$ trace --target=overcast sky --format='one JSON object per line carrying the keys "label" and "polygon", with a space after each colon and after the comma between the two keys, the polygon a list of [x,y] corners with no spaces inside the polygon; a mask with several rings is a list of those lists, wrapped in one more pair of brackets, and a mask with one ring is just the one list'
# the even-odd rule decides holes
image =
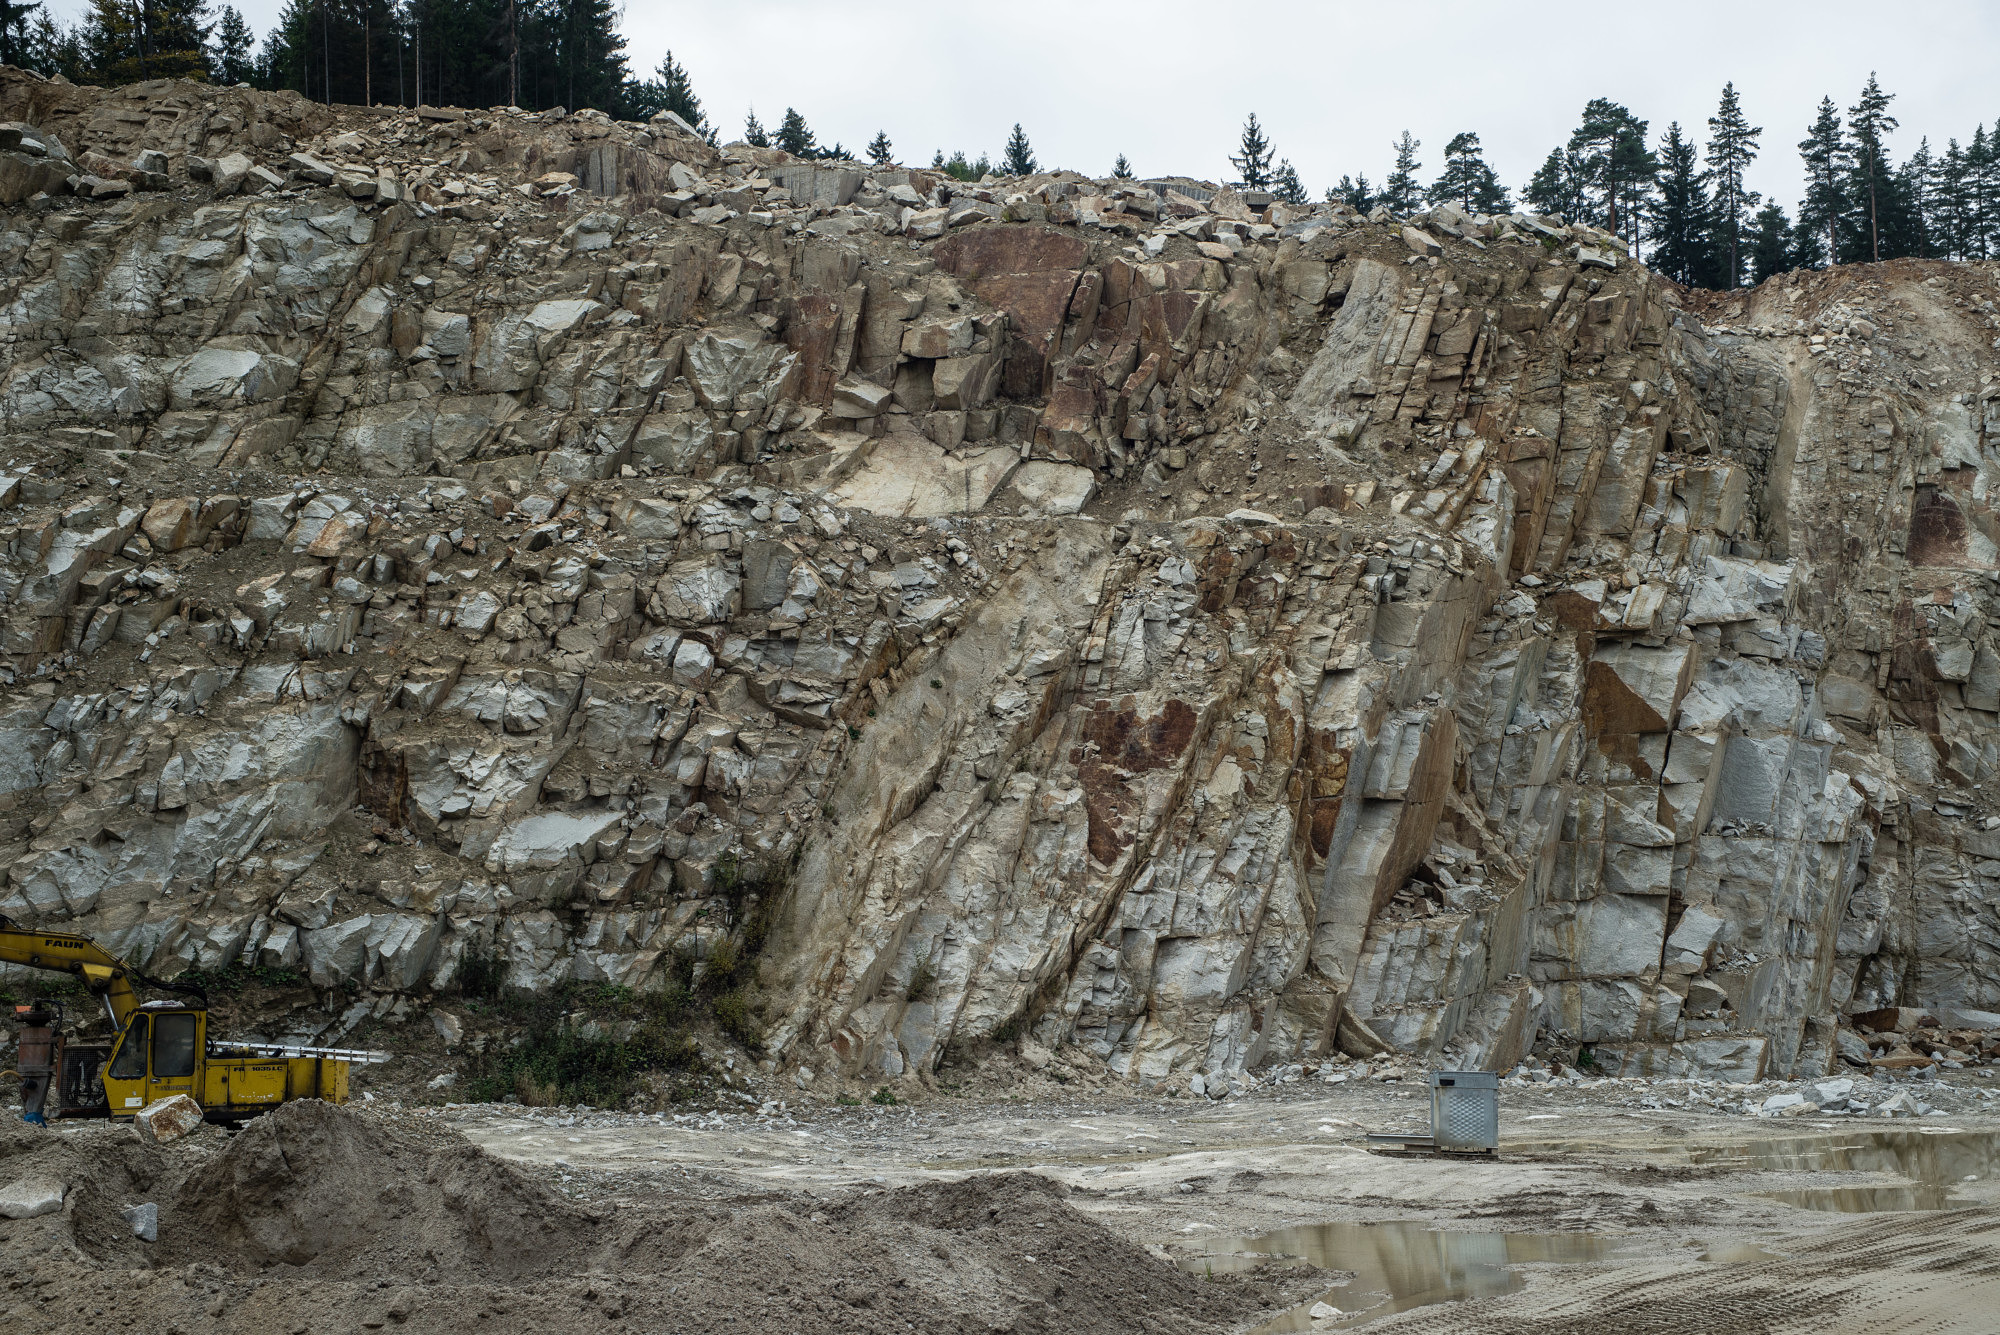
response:
{"label": "overcast sky", "polygon": [[[1823,95],[1848,108],[1874,69],[1903,125],[1889,143],[1899,161],[1927,134],[1936,148],[2000,114],[1993,73],[2000,58],[2000,3],[1922,0],[1903,6],[1835,0],[1675,0],[1662,4],[1346,3],[1036,0],[973,4],[944,0],[711,0],[704,4],[628,0],[624,26],[634,70],[649,71],[669,47],[688,69],[710,120],[735,139],[751,106],[768,126],[795,105],[822,140],[857,149],[886,128],[902,161],[928,161],[934,149],[998,152],[1018,119],[1043,163],[1104,175],[1122,150],[1140,173],[1225,178],[1245,113],[1254,111],[1315,196],[1343,173],[1364,172],[1378,185],[1390,168],[1392,140],[1405,128],[1422,141],[1423,179],[1437,175],[1445,142],[1459,130],[1477,131],[1505,184],[1518,190],[1595,96],[1624,102],[1658,134],[1674,119],[1702,142],[1722,84],[1733,79],[1752,123],[1766,128],[1750,184],[1792,209],[1801,190],[1797,144]],[[236,0],[261,36],[280,0]],[[84,0],[49,0],[54,13],[81,14]]]}

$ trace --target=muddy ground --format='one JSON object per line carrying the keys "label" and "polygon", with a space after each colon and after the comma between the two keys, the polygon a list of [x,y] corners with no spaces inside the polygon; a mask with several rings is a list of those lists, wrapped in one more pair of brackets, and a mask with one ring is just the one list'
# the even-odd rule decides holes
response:
{"label": "muddy ground", "polygon": [[[1985,1094],[1924,1092],[1937,1109],[1925,1117],[1746,1117],[1667,1086],[1505,1089],[1502,1156],[1472,1164],[1370,1154],[1361,1131],[1423,1120],[1422,1086],[1305,1082],[1218,1102],[1104,1097],[939,1099],[922,1106],[769,1102],[760,1112],[636,1115],[557,1109],[295,1105],[232,1136],[215,1127],[163,1148],[108,1126],[0,1130],[0,1185],[39,1175],[69,1188],[61,1213],[0,1223],[0,1330],[181,1332],[498,1331],[1213,1332],[1300,1330],[1615,1332],[1993,1331],[2000,1300],[2000,1127]],[[160,1204],[159,1240],[138,1240],[117,1207],[145,1199]]]}

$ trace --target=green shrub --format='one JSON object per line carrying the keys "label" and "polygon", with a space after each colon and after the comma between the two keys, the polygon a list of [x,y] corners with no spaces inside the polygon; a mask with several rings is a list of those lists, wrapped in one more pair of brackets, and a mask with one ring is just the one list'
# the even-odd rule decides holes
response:
{"label": "green shrub", "polygon": [[[677,985],[645,995],[611,985],[571,984],[547,995],[507,992],[490,1009],[519,1028],[518,1042],[493,1044],[474,1058],[465,1091],[474,1101],[496,1101],[511,1093],[528,1105],[583,1104],[618,1108],[645,1090],[648,1077],[661,1074],[683,1077],[669,1082],[670,1099],[692,1093],[706,1069],[698,1047],[686,1026],[688,994]],[[622,1040],[604,1031],[626,1022],[635,1026]],[[585,1034],[589,1021],[595,1021],[600,1032]]]}
{"label": "green shrub", "polygon": [[210,994],[238,994],[250,987],[284,988],[304,985],[306,977],[297,970],[279,966],[249,966],[235,960],[214,969],[192,967],[181,972],[172,981],[186,986],[197,987]]}

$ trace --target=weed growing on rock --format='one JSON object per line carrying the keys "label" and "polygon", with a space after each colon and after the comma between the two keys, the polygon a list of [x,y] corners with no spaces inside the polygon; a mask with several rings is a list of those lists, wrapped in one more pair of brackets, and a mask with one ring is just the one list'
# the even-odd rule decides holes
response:
{"label": "weed growing on rock", "polygon": [[504,1021],[519,1034],[511,1044],[493,1044],[475,1058],[465,1090],[476,1101],[498,1101],[511,1094],[528,1105],[582,1104],[621,1108],[644,1090],[648,1076],[667,1074],[670,1101],[689,1096],[699,1088],[707,1065],[687,1026],[690,994],[678,985],[643,994],[622,987],[571,983],[551,995],[512,990],[478,1008]]}

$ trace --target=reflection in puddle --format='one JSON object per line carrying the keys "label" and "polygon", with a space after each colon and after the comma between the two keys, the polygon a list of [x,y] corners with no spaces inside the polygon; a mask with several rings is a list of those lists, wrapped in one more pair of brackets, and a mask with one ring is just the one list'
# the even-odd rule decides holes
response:
{"label": "reflection in puddle", "polygon": [[2000,1137],[1991,1132],[1913,1129],[1764,1138],[1726,1145],[1689,1147],[1691,1161],[1745,1171],[1855,1172],[1890,1174],[1906,1178],[1908,1185],[1866,1186],[1770,1191],[1755,1194],[1801,1208],[1838,1212],[1937,1210],[1963,1204],[1949,1197],[1950,1186],[1971,1177],[1987,1178],[2000,1163]]}
{"label": "reflection in puddle", "polygon": [[1867,1186],[1754,1192],[1760,1198],[1774,1200],[1793,1207],[1817,1211],[1851,1213],[1940,1210],[1970,1203],[1950,1199],[1946,1187],[1914,1184],[1905,1186]]}
{"label": "reflection in puddle", "polygon": [[1746,1243],[1729,1243],[1705,1248],[1696,1259],[1705,1262],[1727,1265],[1746,1265],[1784,1259],[1784,1254],[1770,1251],[1758,1245]]}
{"label": "reflection in puddle", "polygon": [[[1354,1280],[1255,1328],[1251,1335],[1319,1329],[1346,1329],[1427,1304],[1504,1295],[1520,1288],[1525,1281],[1511,1266],[1534,1262],[1581,1263],[1606,1257],[1612,1240],[1588,1234],[1468,1233],[1437,1231],[1420,1222],[1371,1224],[1332,1223],[1287,1229],[1260,1236],[1206,1240],[1204,1253],[1181,1263],[1191,1271],[1243,1272],[1274,1261],[1303,1260],[1325,1269],[1353,1271]],[[1311,1313],[1317,1303],[1341,1310],[1342,1318],[1323,1317],[1316,1327]]]}

